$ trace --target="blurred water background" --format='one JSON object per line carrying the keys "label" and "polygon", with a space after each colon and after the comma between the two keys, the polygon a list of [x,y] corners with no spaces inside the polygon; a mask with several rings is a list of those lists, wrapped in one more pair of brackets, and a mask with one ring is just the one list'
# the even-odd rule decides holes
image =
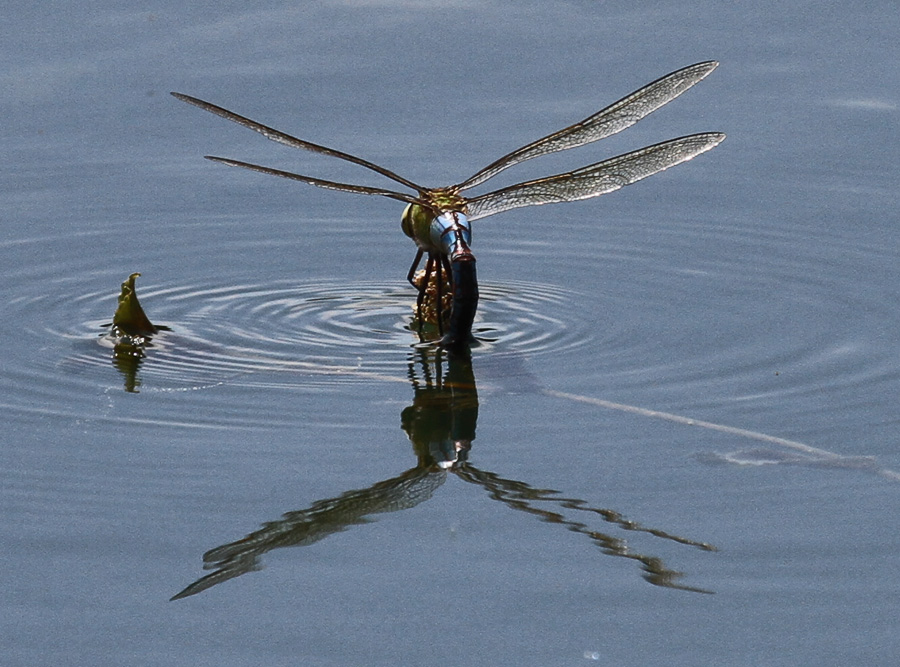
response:
{"label": "blurred water background", "polygon": [[[180,3],[152,0],[140,7],[116,2],[22,3],[3,12],[1,54],[0,270],[5,296],[0,307],[0,520],[4,568],[0,660],[4,665],[264,665],[894,664],[900,658],[897,411],[900,337],[898,242],[899,15],[893,2],[685,3],[339,1]],[[403,281],[415,247],[400,233],[398,202],[326,191],[211,164],[203,154],[224,155],[333,180],[385,185],[353,165],[289,149],[172,99],[170,90],[196,95],[308,140],[359,155],[429,186],[458,182],[511,149],[580,119],[671,70],[710,58],[722,63],[706,81],[634,127],[596,145],[529,162],[496,178],[497,186],[561,171],[683,134],[724,130],[729,138],[711,153],[612,195],[585,202],[518,210],[473,223],[483,296],[471,364],[459,367],[418,348],[408,325],[415,293]],[[139,364],[115,363],[102,326],[110,321],[121,281],[137,270],[140,297],[151,319],[168,326]],[[470,442],[469,465],[447,471],[427,464],[448,454],[433,447],[449,434]],[[205,583],[184,599],[168,600],[199,579]]]}

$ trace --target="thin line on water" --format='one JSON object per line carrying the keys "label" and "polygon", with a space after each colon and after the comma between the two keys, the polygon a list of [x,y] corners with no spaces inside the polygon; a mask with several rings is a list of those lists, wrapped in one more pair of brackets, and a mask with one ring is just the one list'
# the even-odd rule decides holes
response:
{"label": "thin line on water", "polygon": [[[695,426],[746,438],[776,444],[808,455],[835,461],[840,461],[848,458],[841,455],[811,446],[800,442],[749,430],[691,418],[675,414],[613,402],[602,399],[543,388],[541,392],[546,395],[605,408],[673,422],[689,426]],[[894,481],[900,481],[900,473],[886,468],[874,468],[873,472],[884,478]]]}

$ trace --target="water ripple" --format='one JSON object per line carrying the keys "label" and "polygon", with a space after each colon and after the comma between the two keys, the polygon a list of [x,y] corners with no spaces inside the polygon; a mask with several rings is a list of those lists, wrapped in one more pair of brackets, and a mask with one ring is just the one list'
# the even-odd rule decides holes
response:
{"label": "water ripple", "polygon": [[[722,226],[680,224],[661,231],[638,226],[608,241],[601,252],[588,244],[562,245],[557,254],[566,258],[566,274],[547,276],[547,282],[485,282],[474,327],[476,368],[485,366],[477,358],[520,356],[544,386],[675,410],[746,404],[748,411],[772,410],[789,398],[796,411],[820,407],[823,389],[843,392],[842,401],[859,407],[900,380],[890,333],[900,325],[892,301],[896,274],[875,269],[889,265],[892,248],[874,240],[822,233],[812,245],[805,230],[769,225],[751,231]],[[9,404],[54,406],[102,391],[174,392],[229,386],[326,389],[375,381],[405,382],[410,351],[421,343],[410,327],[415,294],[407,283],[323,280],[244,281],[240,277],[222,278],[224,283],[180,281],[156,282],[148,271],[137,287],[150,318],[172,328],[155,336],[130,381],[126,363],[113,364],[113,341],[102,335],[115,307],[119,277],[105,270],[101,287],[84,290],[84,281],[98,286],[98,276],[78,264],[76,253],[62,254],[63,239],[38,254],[72,257],[62,269],[27,263],[12,278],[11,299],[1,306],[10,341],[21,338],[16,354],[10,354],[2,381]],[[268,399],[263,396],[233,396],[229,410],[246,400],[246,416]],[[549,282],[577,285],[584,291],[552,286]],[[574,230],[562,230],[564,239],[576,235]],[[52,274],[79,278],[46,279]]]}
{"label": "water ripple", "polygon": [[[408,285],[385,286],[376,282],[285,281],[272,284],[139,286],[142,303],[153,320],[170,328],[154,336],[141,359],[133,360],[143,391],[203,388],[220,384],[329,384],[377,378],[403,381],[410,348],[423,344],[411,329],[414,294]],[[578,293],[546,285],[515,282],[504,285],[481,285],[481,304],[474,328],[476,354],[555,355],[589,344],[593,335],[587,319],[577,319],[571,306]],[[109,370],[116,341],[106,334],[108,320],[97,319],[98,313],[112,313],[114,303],[110,292],[94,293],[23,299],[14,304],[20,320],[55,322],[76,322],[74,326],[61,330],[45,328],[38,335],[54,334],[67,340],[74,350],[61,361],[44,360],[73,379],[95,369]],[[114,362],[125,374],[129,359]]]}

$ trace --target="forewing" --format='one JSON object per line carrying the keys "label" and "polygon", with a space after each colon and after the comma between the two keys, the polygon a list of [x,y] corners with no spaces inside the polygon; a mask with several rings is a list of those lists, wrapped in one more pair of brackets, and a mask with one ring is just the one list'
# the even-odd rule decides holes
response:
{"label": "forewing", "polygon": [[272,140],[285,145],[334,157],[356,164],[376,172],[394,181],[420,192],[423,188],[385,168],[358,157],[330,148],[302,140],[203,100],[180,93],[172,92],[171,94],[178,99],[220,116],[255,131]]}
{"label": "forewing", "polygon": [[480,171],[458,186],[459,191],[477,186],[502,171],[514,165],[539,156],[576,147],[602,139],[627,128],[675,98],[703,79],[717,67],[718,62],[710,61],[696,64],[673,72],[653,82],[584,120],[522,147],[502,157]]}

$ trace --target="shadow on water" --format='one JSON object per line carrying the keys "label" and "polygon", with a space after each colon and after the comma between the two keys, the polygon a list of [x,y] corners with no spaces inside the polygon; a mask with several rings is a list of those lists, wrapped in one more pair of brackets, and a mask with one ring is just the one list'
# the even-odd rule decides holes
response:
{"label": "shadow on water", "polygon": [[239,540],[213,548],[203,555],[204,569],[213,571],[174,595],[172,600],[186,598],[249,572],[261,569],[260,557],[267,552],[278,548],[307,546],[354,526],[369,523],[374,515],[412,508],[430,499],[450,474],[484,489],[490,497],[511,509],[527,513],[543,521],[583,536],[607,555],[634,560],[641,568],[643,578],[653,585],[701,593],[712,592],[679,583],[682,573],[671,569],[657,556],[631,551],[624,538],[597,530],[574,518],[597,519],[616,529],[646,533],[662,539],[714,552],[713,546],[640,525],[611,509],[594,507],[581,499],[562,496],[559,491],[541,488],[478,468],[468,461],[476,430],[479,406],[475,376],[470,355],[450,354],[437,349],[424,347],[414,351],[409,361],[409,379],[413,388],[413,402],[401,412],[401,425],[411,441],[417,461],[415,466],[396,476],[363,489],[347,491],[333,498],[316,501],[307,508],[288,512]]}

